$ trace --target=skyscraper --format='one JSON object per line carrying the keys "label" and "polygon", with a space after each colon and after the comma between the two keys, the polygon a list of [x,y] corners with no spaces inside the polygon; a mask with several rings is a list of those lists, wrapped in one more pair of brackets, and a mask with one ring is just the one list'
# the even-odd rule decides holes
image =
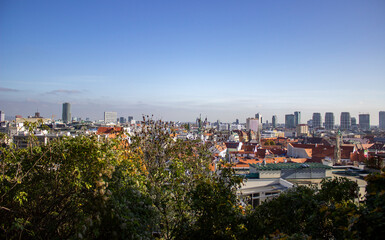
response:
{"label": "skyscraper", "polygon": [[260,113],[256,113],[258,114],[255,114],[255,118],[259,119],[259,123],[262,124],[262,115]]}
{"label": "skyscraper", "polygon": [[5,121],[5,113],[2,111],[0,111],[0,122]]}
{"label": "skyscraper", "polygon": [[66,123],[70,122],[72,118],[71,117],[71,104],[69,103],[63,103],[62,115],[62,119],[64,123]]}
{"label": "skyscraper", "polygon": [[313,127],[314,129],[319,128],[321,128],[322,124],[322,118],[320,113],[313,113],[313,118],[312,116],[313,123]]}
{"label": "skyscraper", "polygon": [[366,130],[370,130],[370,115],[368,114],[359,114],[359,125],[360,129],[365,131]]}
{"label": "skyscraper", "polygon": [[330,130],[334,129],[334,123],[335,119],[334,117],[334,113],[330,112],[326,112],[325,115],[325,129]]}
{"label": "skyscraper", "polygon": [[351,120],[350,113],[348,112],[343,112],[341,113],[340,122],[340,129],[343,130],[349,130],[351,127]]}
{"label": "skyscraper", "polygon": [[287,129],[291,129],[295,128],[294,121],[295,117],[294,114],[286,114],[285,117],[285,128]]}
{"label": "skyscraper", "polygon": [[379,114],[379,128],[383,130],[385,130],[385,111],[380,111]]}
{"label": "skyscraper", "polygon": [[278,116],[274,115],[272,117],[272,127],[275,128],[276,128],[277,122],[277,117]]}
{"label": "skyscraper", "polygon": [[132,119],[133,121],[133,116],[128,116],[127,120],[129,124],[130,122],[131,124]]}
{"label": "skyscraper", "polygon": [[104,112],[104,122],[107,123],[116,123],[117,121],[117,112]]}
{"label": "skyscraper", "polygon": [[355,117],[351,117],[351,125],[350,129],[353,130],[357,130],[358,128],[357,123],[357,119]]}
{"label": "skyscraper", "polygon": [[296,126],[300,124],[301,124],[301,112],[297,111],[295,112],[294,113],[294,125]]}

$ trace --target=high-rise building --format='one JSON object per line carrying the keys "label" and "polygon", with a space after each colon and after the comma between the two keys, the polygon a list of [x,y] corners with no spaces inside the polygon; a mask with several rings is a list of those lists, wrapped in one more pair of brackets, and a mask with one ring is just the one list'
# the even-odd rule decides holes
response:
{"label": "high-rise building", "polygon": [[258,132],[260,123],[260,120],[257,118],[247,118],[246,121],[246,128],[247,130],[251,130],[255,132]]}
{"label": "high-rise building", "polygon": [[272,127],[275,128],[277,127],[277,117],[278,116],[274,115],[272,117]]}
{"label": "high-rise building", "polygon": [[125,123],[126,121],[125,117],[120,117],[119,120],[120,123]]}
{"label": "high-rise building", "polygon": [[131,123],[132,119],[133,121],[133,116],[128,116],[127,121],[128,119],[128,123]]}
{"label": "high-rise building", "polygon": [[285,128],[287,129],[291,129],[295,128],[294,119],[295,119],[294,114],[286,114],[285,117]]}
{"label": "high-rise building", "polygon": [[385,111],[380,111],[379,114],[379,128],[383,130],[385,130]]}
{"label": "high-rise building", "polygon": [[332,112],[326,112],[325,115],[325,129],[330,130],[334,129],[334,120],[335,122],[334,113]]}
{"label": "high-rise building", "polygon": [[104,123],[116,123],[117,119],[117,112],[104,112]]}
{"label": "high-rise building", "polygon": [[313,118],[312,116],[313,124],[314,125],[312,125],[314,129],[319,128],[321,128],[322,124],[322,118],[320,113],[313,113]]}
{"label": "high-rise building", "polygon": [[357,119],[355,117],[351,117],[351,125],[350,129],[353,130],[357,130],[358,128],[357,123]]}
{"label": "high-rise building", "polygon": [[255,118],[259,119],[259,123],[262,124],[262,115],[260,113],[256,113],[258,114],[255,114]]}
{"label": "high-rise building", "polygon": [[2,111],[0,111],[0,122],[5,121],[5,113]]}
{"label": "high-rise building", "polygon": [[349,130],[351,127],[351,120],[350,113],[348,112],[343,112],[341,113],[340,122],[340,129],[343,130]]}
{"label": "high-rise building", "polygon": [[294,125],[296,126],[300,124],[301,124],[301,112],[297,111],[295,112],[294,113]]}
{"label": "high-rise building", "polygon": [[360,129],[366,131],[366,130],[370,130],[370,115],[368,114],[359,114],[359,125]]}
{"label": "high-rise building", "polygon": [[62,114],[62,120],[64,123],[68,123],[70,122],[72,118],[71,117],[71,104],[69,103],[63,103]]}

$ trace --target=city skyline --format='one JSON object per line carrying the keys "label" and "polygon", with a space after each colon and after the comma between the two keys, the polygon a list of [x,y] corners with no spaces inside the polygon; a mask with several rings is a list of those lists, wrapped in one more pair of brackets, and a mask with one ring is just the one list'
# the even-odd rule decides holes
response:
{"label": "city skyline", "polygon": [[326,112],[334,112],[336,126],[340,123],[340,112],[350,112],[351,116],[358,118],[359,113],[370,113],[370,125],[378,125],[379,111],[385,111],[385,26],[385,1],[324,1],[320,2],[288,1],[261,2],[247,1],[236,3],[219,1],[201,2],[184,2],[172,1],[166,4],[155,1],[142,2],[116,1],[106,3],[102,1],[48,1],[22,2],[5,0],[0,3],[0,62],[0,109],[8,116],[19,114],[24,116],[33,115],[38,108],[42,116],[60,118],[63,102],[71,103],[72,116],[101,120],[105,111],[117,112],[119,116],[141,118],[142,114],[151,115],[163,120],[192,121],[201,114],[213,121],[233,122],[237,117],[242,122],[260,112],[270,123],[272,115],[277,115],[279,123],[284,123],[285,115],[300,111],[302,124],[312,118],[313,112],[320,112],[323,120]]}

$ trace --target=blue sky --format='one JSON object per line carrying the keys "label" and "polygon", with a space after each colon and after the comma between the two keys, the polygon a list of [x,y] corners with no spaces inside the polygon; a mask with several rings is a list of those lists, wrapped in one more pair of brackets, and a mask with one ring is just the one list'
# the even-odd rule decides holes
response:
{"label": "blue sky", "polygon": [[298,110],[302,112],[302,121],[309,119],[314,112],[334,111],[337,122],[341,111],[349,111],[357,117],[360,112],[370,112],[372,124],[378,124],[378,111],[385,111],[385,1],[327,1],[138,1],[37,1],[1,0],[0,5],[0,109],[8,115],[33,115],[37,108],[43,116],[60,118],[62,102],[71,102],[73,116],[102,120],[104,111],[117,111],[119,117],[132,115],[138,120],[142,114],[152,114],[165,120],[193,121],[200,113],[211,120],[232,121],[238,118],[242,121],[258,112],[270,121],[273,114],[278,115],[279,122],[284,122],[284,115]]}

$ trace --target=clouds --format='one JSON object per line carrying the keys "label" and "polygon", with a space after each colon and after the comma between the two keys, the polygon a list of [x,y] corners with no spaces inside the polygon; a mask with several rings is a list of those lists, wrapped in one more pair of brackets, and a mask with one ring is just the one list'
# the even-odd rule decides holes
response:
{"label": "clouds", "polygon": [[60,89],[56,89],[58,90],[54,90],[47,92],[46,93],[46,94],[57,95],[72,94],[79,94],[82,92],[78,90],[70,90]]}
{"label": "clouds", "polygon": [[6,88],[0,87],[0,92],[19,92],[20,90],[10,88]]}

